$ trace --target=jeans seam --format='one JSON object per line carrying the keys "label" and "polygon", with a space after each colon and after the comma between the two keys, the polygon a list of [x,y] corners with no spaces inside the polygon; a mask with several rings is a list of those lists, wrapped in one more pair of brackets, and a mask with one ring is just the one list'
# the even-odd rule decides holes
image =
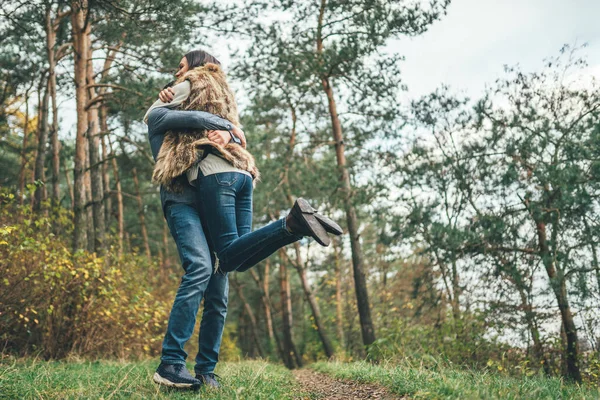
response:
{"label": "jeans seam", "polygon": [[[169,213],[170,218],[173,223],[174,239],[176,244],[180,242],[180,235],[176,224],[172,215],[172,207],[169,207],[168,211]],[[182,267],[183,267],[184,262],[187,258],[186,257],[184,246],[183,245],[181,246],[177,246],[178,248],[181,247],[180,253],[181,251]],[[186,271],[184,267],[184,270],[187,274],[187,269]]]}

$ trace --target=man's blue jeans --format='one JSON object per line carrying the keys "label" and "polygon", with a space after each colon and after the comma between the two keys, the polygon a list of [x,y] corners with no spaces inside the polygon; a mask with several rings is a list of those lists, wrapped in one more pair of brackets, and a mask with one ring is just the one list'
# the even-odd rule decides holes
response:
{"label": "man's blue jeans", "polygon": [[176,243],[185,273],[180,283],[170,315],[166,334],[163,343],[161,361],[168,364],[184,364],[188,355],[184,350],[184,345],[192,336],[201,300],[204,298],[204,309],[200,325],[199,350],[196,359],[195,372],[201,374],[212,373],[218,361],[219,352],[227,310],[228,294],[228,278],[225,272],[213,273],[213,263],[197,207],[188,204],[172,203],[165,206],[165,216],[172,235]]}
{"label": "man's blue jeans", "polygon": [[219,263],[218,269],[228,272],[236,270],[241,272],[250,268],[269,256],[281,247],[301,239],[303,236],[292,234],[286,229],[285,218],[273,222],[251,233],[252,225],[252,179],[249,175],[237,172],[224,172],[203,176],[201,172],[196,183],[203,219],[212,249],[216,252]]}

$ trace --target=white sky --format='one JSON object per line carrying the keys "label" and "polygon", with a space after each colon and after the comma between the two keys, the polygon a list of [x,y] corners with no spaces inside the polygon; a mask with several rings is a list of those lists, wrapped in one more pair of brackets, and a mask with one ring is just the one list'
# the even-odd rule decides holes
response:
{"label": "white sky", "polygon": [[501,75],[505,64],[511,65],[520,64],[525,72],[540,69],[544,58],[557,55],[563,44],[590,44],[585,50],[592,72],[600,77],[600,0],[453,0],[445,17],[432,25],[431,29],[419,37],[394,40],[389,47],[407,56],[403,70],[404,81],[409,87],[408,97],[412,98],[429,93],[444,82],[456,90],[464,90],[470,95],[477,95],[487,83],[491,83]]}

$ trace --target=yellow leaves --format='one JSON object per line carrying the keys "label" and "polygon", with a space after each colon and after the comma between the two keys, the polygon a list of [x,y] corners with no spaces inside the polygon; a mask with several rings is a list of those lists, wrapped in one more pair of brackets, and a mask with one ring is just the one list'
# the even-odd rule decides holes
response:
{"label": "yellow leaves", "polygon": [[4,227],[0,227],[0,235],[2,236],[6,236],[17,230],[17,226],[2,226]]}

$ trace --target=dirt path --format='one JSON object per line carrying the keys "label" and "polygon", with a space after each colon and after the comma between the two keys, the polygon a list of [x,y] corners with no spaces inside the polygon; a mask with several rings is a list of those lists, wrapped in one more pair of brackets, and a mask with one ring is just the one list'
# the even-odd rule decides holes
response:
{"label": "dirt path", "polygon": [[391,394],[383,387],[373,384],[360,383],[351,381],[339,380],[324,374],[318,373],[309,369],[303,369],[299,370],[295,370],[294,374],[296,378],[301,385],[304,392],[311,393],[314,397],[309,397],[312,398],[331,400],[355,400],[370,399],[381,400],[406,399],[406,397],[400,397]]}

